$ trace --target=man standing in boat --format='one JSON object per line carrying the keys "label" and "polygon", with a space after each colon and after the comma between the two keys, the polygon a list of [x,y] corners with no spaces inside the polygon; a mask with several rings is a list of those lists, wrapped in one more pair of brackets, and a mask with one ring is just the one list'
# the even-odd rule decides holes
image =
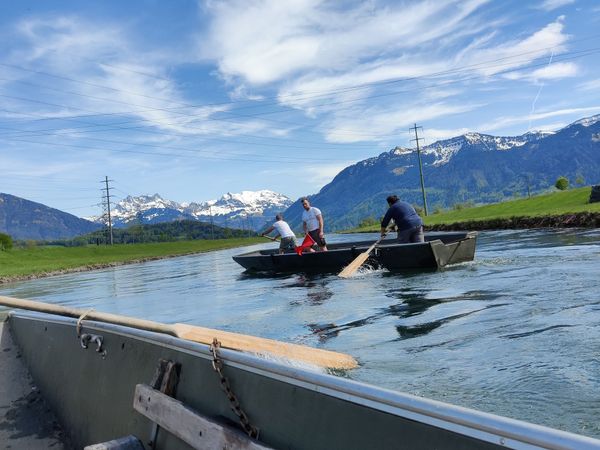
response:
{"label": "man standing in boat", "polygon": [[306,197],[302,199],[302,205],[305,211],[302,212],[303,227],[305,234],[309,234],[316,243],[321,251],[327,251],[326,242],[324,236],[324,220],[321,211],[315,207],[311,207],[309,200]]}
{"label": "man standing in boat", "polygon": [[294,233],[289,226],[288,223],[283,220],[283,216],[280,214],[276,214],[276,221],[271,226],[260,235],[265,236],[274,230],[278,231],[277,232],[276,238],[278,234],[281,238],[279,249],[279,253],[282,254],[286,252],[286,250],[295,251],[297,245],[296,238]]}
{"label": "man standing in boat", "polygon": [[422,220],[415,210],[413,206],[406,202],[399,200],[396,195],[391,195],[386,198],[389,207],[381,223],[381,235],[385,236],[387,227],[392,218],[397,226],[397,239],[398,243],[409,243],[424,242],[423,224]]}

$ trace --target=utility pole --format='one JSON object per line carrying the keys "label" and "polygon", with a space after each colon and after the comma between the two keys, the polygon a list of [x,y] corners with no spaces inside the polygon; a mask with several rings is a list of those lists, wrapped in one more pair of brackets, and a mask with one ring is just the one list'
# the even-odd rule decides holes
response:
{"label": "utility pole", "polygon": [[103,218],[104,216],[107,228],[109,240],[110,245],[113,245],[113,235],[111,214],[110,197],[110,190],[113,187],[109,187],[109,182],[114,180],[109,180],[106,175],[104,180],[100,182],[105,184],[105,186],[102,190],[103,191],[102,202],[103,207],[104,211]]}
{"label": "utility pole", "polygon": [[413,128],[410,128],[409,131],[414,130],[415,138],[410,141],[416,141],[417,152],[418,158],[420,177],[420,181],[421,185],[425,217],[428,213],[426,198],[426,195],[424,183],[423,171],[422,166],[422,162],[420,152],[419,140],[424,139],[418,137],[417,130],[418,128],[422,129],[422,127],[417,127],[415,123]]}

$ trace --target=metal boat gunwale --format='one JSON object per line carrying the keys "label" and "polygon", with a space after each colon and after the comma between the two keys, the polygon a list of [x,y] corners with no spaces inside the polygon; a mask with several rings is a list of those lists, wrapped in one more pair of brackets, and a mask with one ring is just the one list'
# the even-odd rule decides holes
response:
{"label": "metal boat gunwale", "polygon": [[[573,448],[574,443],[579,449],[592,448],[600,448],[599,441],[571,433],[454,405],[365,384],[361,382],[312,371],[299,367],[292,367],[256,356],[222,348],[222,355],[227,365],[319,393],[426,424],[480,440],[513,448],[532,448],[536,446],[551,449]],[[208,345],[186,341],[172,336],[110,324],[85,320],[86,329],[109,332],[115,334],[141,340],[152,344],[178,351],[207,360],[212,359]],[[70,326],[75,326],[77,320],[69,318],[43,314],[18,312],[12,311],[8,317],[13,317]]]}

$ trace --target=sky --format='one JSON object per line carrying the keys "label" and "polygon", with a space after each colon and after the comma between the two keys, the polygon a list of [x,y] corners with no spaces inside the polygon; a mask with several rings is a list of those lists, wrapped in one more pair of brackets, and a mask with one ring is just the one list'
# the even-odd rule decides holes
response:
{"label": "sky", "polygon": [[103,181],[108,177],[112,202],[128,196],[159,193],[163,198],[180,202],[213,200],[228,192],[268,189],[294,198],[316,193],[345,167],[397,147],[415,147],[412,125],[418,125],[421,146],[469,132],[514,136],[535,130],[556,130],[579,119],[600,113],[600,1],[569,0],[491,1],[482,0],[378,1],[265,0],[261,1],[172,0],[36,1],[0,2],[0,191],[52,206],[80,217],[99,215]]}

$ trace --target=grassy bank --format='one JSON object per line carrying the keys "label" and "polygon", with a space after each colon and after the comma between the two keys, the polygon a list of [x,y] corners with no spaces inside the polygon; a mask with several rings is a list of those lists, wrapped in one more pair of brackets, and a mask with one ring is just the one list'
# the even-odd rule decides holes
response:
{"label": "grassy bank", "polygon": [[428,216],[425,220],[426,225],[432,225],[445,223],[462,222],[474,220],[480,221],[494,219],[517,217],[557,216],[570,213],[585,212],[600,212],[600,203],[588,203],[591,191],[589,187],[585,187],[522,199],[477,207],[454,210]]}
{"label": "grassy bank", "polygon": [[[600,203],[588,203],[591,191],[590,186],[566,191],[563,191],[521,199],[476,207],[456,209],[429,215],[423,219],[427,227],[434,227],[438,225],[450,225],[456,223],[487,222],[499,219],[561,216],[566,214],[583,212],[600,213]],[[376,225],[352,230],[360,232],[375,231],[380,228]]]}
{"label": "grassy bank", "polygon": [[109,266],[209,251],[236,247],[265,242],[264,238],[243,238],[212,240],[201,240],[140,244],[122,244],[111,246],[101,246],[67,247],[49,246],[25,248],[14,248],[9,251],[0,251],[0,282],[13,280],[30,278],[66,272],[87,270]]}

